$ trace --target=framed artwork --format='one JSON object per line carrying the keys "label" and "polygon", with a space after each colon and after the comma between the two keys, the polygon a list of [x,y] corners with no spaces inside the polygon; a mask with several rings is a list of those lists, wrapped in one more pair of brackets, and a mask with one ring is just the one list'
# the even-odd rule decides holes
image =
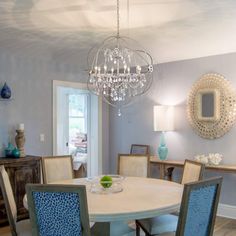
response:
{"label": "framed artwork", "polygon": [[130,154],[137,155],[135,154],[145,155],[149,155],[150,151],[149,150],[149,145],[133,144],[131,146]]}

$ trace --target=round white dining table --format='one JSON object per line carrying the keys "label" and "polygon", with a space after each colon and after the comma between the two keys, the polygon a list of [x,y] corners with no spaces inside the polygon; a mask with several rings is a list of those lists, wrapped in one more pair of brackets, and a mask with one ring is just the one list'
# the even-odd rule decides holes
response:
{"label": "round white dining table", "polygon": [[[123,181],[123,191],[118,193],[102,194],[92,193],[90,190],[90,183],[85,180],[87,179],[75,179],[56,182],[52,184],[79,185],[86,185],[89,215],[90,221],[97,223],[93,227],[93,234],[101,236],[124,236],[133,235],[133,230],[124,222],[137,219],[148,218],[177,211],[179,208],[181,201],[183,189],[182,185],[177,183],[158,179],[134,177],[126,177]],[[28,207],[26,198],[24,198],[24,207]]]}

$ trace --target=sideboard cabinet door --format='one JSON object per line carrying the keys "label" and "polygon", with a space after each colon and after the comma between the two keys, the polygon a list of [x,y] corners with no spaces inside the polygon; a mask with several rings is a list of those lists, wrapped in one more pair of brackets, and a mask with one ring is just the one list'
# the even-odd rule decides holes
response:
{"label": "sideboard cabinet door", "polygon": [[[24,208],[23,203],[23,198],[26,192],[25,189],[25,185],[28,183],[40,183],[41,177],[40,162],[40,158],[38,157],[30,157],[28,156],[24,158],[14,159],[7,160],[9,162],[1,163],[4,159],[0,159],[0,165],[4,164],[6,170],[9,176],[13,191],[17,207],[17,215],[18,220],[27,218],[28,216],[28,211]],[[6,223],[7,219],[6,212],[3,200],[1,194],[0,197],[0,224]]]}

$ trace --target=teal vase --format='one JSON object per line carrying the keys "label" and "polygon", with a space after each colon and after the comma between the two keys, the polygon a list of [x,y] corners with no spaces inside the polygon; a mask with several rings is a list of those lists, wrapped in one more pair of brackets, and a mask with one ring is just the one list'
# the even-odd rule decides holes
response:
{"label": "teal vase", "polygon": [[12,156],[15,158],[19,158],[20,157],[20,153],[19,149],[15,148],[12,152]]}
{"label": "teal vase", "polygon": [[165,142],[164,133],[162,132],[160,144],[158,148],[158,155],[161,161],[162,160],[166,160],[168,152],[168,149]]}
{"label": "teal vase", "polygon": [[12,153],[14,149],[14,147],[9,141],[7,148],[5,149],[5,153],[6,157],[12,157],[13,156]]}

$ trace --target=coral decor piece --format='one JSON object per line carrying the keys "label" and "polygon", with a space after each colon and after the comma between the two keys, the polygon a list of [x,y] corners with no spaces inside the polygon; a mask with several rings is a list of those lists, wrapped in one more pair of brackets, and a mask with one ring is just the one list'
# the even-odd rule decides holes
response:
{"label": "coral decor piece", "polygon": [[222,160],[223,156],[221,154],[217,153],[209,153],[208,156],[204,155],[196,155],[194,158],[194,160],[200,162],[204,164],[215,165],[219,165]]}
{"label": "coral decor piece", "polygon": [[194,160],[200,162],[204,164],[208,164],[208,157],[204,155],[198,155],[194,157]]}
{"label": "coral decor piece", "polygon": [[209,164],[215,165],[219,165],[222,160],[222,156],[223,157],[221,154],[217,153],[213,154],[215,153],[210,153],[208,157],[208,160]]}

